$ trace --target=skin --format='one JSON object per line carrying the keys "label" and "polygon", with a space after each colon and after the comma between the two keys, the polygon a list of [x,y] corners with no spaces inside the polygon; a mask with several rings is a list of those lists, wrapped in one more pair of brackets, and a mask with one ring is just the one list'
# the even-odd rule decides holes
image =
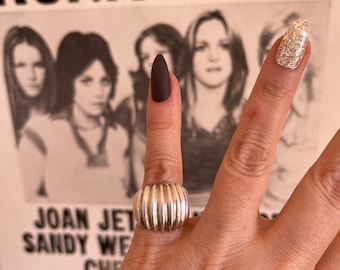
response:
{"label": "skin", "polygon": [[150,37],[145,37],[145,38],[141,44],[141,57],[143,60],[143,68],[146,73],[150,79],[152,63],[157,54],[162,54],[166,61],[168,66],[169,70],[173,70],[173,65],[172,60],[171,53],[168,47],[163,45],[162,45],[153,38],[155,37],[148,36]]}
{"label": "skin", "polygon": [[[130,249],[121,266],[120,270],[169,269],[278,269],[291,270],[312,269],[319,262],[316,269],[338,269],[340,264],[338,253],[340,247],[338,234],[340,227],[340,131],[337,132],[314,165],[310,168],[278,217],[272,221],[259,217],[258,209],[265,192],[271,168],[275,159],[276,147],[285,118],[290,106],[310,53],[310,44],[307,47],[304,59],[296,69],[292,70],[281,67],[275,63],[274,57],[278,44],[277,42],[270,52],[257,79],[240,122],[228,148],[216,176],[214,186],[206,208],[200,217],[190,218],[183,227],[172,232],[158,233],[136,227]],[[154,102],[149,95],[147,117],[147,147],[146,152],[144,186],[159,183],[183,183],[180,142],[181,108],[180,89],[175,76],[171,74],[171,96],[163,102]],[[324,268],[331,265],[336,268]]]}
{"label": "skin", "polygon": [[43,63],[41,55],[37,48],[26,43],[23,43],[16,46],[13,51],[13,59],[14,65],[15,75],[25,95],[30,98],[34,98],[40,95],[44,84],[46,69]]}

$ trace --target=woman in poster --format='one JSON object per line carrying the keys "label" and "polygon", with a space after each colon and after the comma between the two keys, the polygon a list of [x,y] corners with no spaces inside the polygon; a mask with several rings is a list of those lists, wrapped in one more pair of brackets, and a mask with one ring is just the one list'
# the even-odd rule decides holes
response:
{"label": "woman in poster", "polygon": [[133,81],[133,95],[126,97],[118,106],[116,110],[116,115],[119,123],[126,128],[129,134],[130,142],[129,150],[132,158],[131,174],[135,180],[131,182],[130,193],[134,194],[136,190],[140,187],[143,179],[135,177],[144,174],[144,161],[146,137],[146,106],[148,90],[148,86],[151,72],[151,67],[154,59],[157,54],[162,54],[166,60],[170,71],[177,73],[175,68],[183,43],[183,38],[179,32],[172,26],[168,24],[160,23],[151,26],[142,31],[135,43],[135,51],[138,61],[138,69],[129,73]]}
{"label": "woman in poster", "polygon": [[4,68],[6,84],[11,111],[16,141],[18,143],[20,139],[22,129],[28,120],[36,116],[43,115],[51,111],[55,101],[56,86],[54,61],[51,53],[46,43],[43,39],[36,31],[29,27],[25,26],[24,27],[14,26],[7,33],[4,42]]}
{"label": "woman in poster", "polygon": [[[306,170],[306,164],[308,164],[308,157],[314,157],[315,148],[313,145],[312,135],[315,121],[310,121],[310,115],[316,98],[315,87],[315,78],[316,74],[311,60],[305,71],[297,92],[294,98],[287,116],[286,121],[281,134],[277,152],[277,158],[273,168],[267,190],[263,201],[261,207],[262,214],[267,217],[273,218],[278,214],[298,183],[299,182],[292,180],[301,178]],[[260,35],[259,40],[258,59],[261,67],[263,62],[274,42],[282,35],[289,25],[300,17],[298,13],[293,12],[284,15],[269,23],[264,27]]]}
{"label": "woman in poster", "polygon": [[220,11],[209,11],[200,15],[189,27],[186,34],[184,50],[179,63],[180,71],[179,76],[183,78],[182,83],[183,103],[182,144],[185,184],[191,196],[191,201],[200,205],[204,205],[213,183],[217,169],[221,161],[230,139],[234,131],[244,105],[243,98],[244,88],[248,71],[243,44],[240,38],[231,28]]}
{"label": "woman in poster", "polygon": [[19,146],[19,153],[26,193],[29,200],[37,200],[37,191],[42,184],[46,186],[47,200],[71,203],[131,203],[126,194],[126,188],[128,184],[127,159],[124,155],[128,144],[127,134],[122,127],[112,121],[109,101],[114,97],[117,78],[117,68],[110,53],[109,46],[103,38],[94,33],[84,34],[77,32],[72,32],[63,39],[59,47],[56,65],[58,88],[57,102],[53,114],[43,117],[32,119],[23,130],[23,136]]}

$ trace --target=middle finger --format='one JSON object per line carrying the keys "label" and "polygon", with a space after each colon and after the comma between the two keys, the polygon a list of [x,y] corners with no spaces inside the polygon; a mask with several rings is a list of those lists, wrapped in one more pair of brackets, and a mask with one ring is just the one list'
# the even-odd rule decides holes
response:
{"label": "middle finger", "polygon": [[[220,225],[224,231],[233,231],[241,230],[243,234],[255,232],[258,218],[258,208],[264,194],[272,165],[275,158],[276,147],[283,124],[310,53],[310,46],[306,37],[308,30],[305,20],[300,19],[290,27],[285,36],[275,43],[262,67],[239,124],[234,134],[216,177],[214,186],[205,212],[201,217],[216,228],[216,225]],[[292,47],[293,39],[295,43],[295,50],[299,49],[302,60],[293,68],[287,66],[287,62],[278,64],[280,59],[274,59],[279,54],[287,59],[287,52],[293,56],[287,60],[296,60],[296,52],[289,51]]]}

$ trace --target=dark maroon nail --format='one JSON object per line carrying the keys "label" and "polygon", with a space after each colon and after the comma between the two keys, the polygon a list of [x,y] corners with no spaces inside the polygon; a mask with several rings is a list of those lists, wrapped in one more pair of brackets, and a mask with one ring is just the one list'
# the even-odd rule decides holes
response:
{"label": "dark maroon nail", "polygon": [[152,99],[157,102],[161,102],[166,100],[170,96],[171,86],[169,73],[168,68],[166,62],[164,58],[161,54],[158,54],[155,59],[152,66],[151,77],[151,81]]}

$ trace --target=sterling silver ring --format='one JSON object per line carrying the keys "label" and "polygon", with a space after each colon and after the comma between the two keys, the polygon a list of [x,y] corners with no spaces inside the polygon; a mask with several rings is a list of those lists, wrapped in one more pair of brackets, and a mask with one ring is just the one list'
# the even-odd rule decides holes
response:
{"label": "sterling silver ring", "polygon": [[138,225],[148,230],[159,231],[163,232],[166,231],[172,231],[182,226],[189,216],[188,192],[185,188],[178,184],[157,184],[150,186],[146,186],[137,191],[133,200],[133,215]]}

